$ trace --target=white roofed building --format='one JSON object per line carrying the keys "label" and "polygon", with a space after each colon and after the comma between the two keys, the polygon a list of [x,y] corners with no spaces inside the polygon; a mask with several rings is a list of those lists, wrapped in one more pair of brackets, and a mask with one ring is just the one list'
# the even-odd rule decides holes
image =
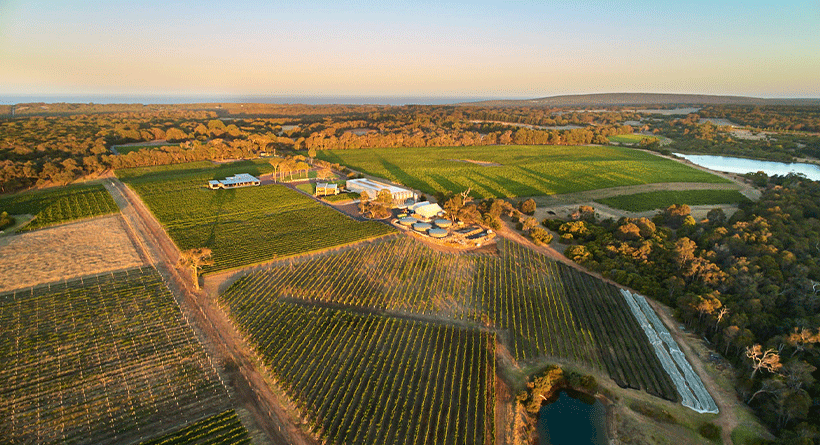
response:
{"label": "white roofed building", "polygon": [[350,191],[358,193],[366,192],[370,199],[375,199],[381,190],[388,190],[391,194],[394,205],[403,205],[409,199],[417,199],[416,193],[411,190],[365,178],[360,179],[355,179],[347,180],[346,184],[346,188]]}
{"label": "white roofed building", "polygon": [[443,209],[436,203],[422,202],[415,205],[410,208],[415,214],[420,216],[426,219],[430,219],[434,218],[443,213]]}
{"label": "white roofed building", "polygon": [[212,180],[208,181],[208,187],[212,189],[225,189],[252,186],[257,186],[261,184],[259,179],[247,173],[241,173],[234,176],[230,176],[223,180]]}

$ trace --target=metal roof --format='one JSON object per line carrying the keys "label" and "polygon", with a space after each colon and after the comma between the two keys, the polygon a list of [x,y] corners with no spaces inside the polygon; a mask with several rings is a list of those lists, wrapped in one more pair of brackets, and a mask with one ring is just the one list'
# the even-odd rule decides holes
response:
{"label": "metal roof", "polygon": [[259,179],[249,174],[245,173],[240,173],[233,176],[227,177],[225,180],[218,181],[225,185],[233,185],[243,183],[255,182],[259,182]]}

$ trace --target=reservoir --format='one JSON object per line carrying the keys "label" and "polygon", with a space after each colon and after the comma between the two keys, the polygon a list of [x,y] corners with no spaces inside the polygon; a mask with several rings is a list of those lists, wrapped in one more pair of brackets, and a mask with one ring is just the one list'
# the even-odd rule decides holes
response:
{"label": "reservoir", "polygon": [[540,409],[537,426],[540,445],[607,445],[605,407],[600,401],[588,395],[570,390],[562,390]]}
{"label": "reservoir", "polygon": [[690,155],[674,153],[677,156],[685,159],[695,164],[712,170],[743,174],[761,171],[765,172],[768,176],[779,175],[786,175],[789,173],[801,173],[811,180],[820,181],[820,169],[817,165],[804,163],[787,163],[768,161],[764,161],[741,158],[709,155]]}

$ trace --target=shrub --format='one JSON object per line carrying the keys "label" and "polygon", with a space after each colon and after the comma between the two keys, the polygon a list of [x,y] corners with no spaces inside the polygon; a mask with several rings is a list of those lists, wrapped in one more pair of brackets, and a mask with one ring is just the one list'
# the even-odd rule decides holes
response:
{"label": "shrub", "polygon": [[701,436],[714,442],[720,441],[721,437],[722,431],[721,427],[710,422],[706,422],[698,428],[698,432]]}
{"label": "shrub", "polygon": [[563,223],[563,221],[558,219],[553,219],[545,218],[541,223],[541,224],[549,229],[557,232]]}
{"label": "shrub", "polygon": [[541,244],[545,245],[550,243],[553,239],[553,235],[544,229],[537,227],[533,227],[530,231],[530,236],[536,244]]}
{"label": "shrub", "polygon": [[2,230],[15,224],[15,219],[8,214],[8,213],[4,211],[0,216],[0,230]]}
{"label": "shrub", "polygon": [[528,215],[533,215],[536,209],[536,202],[531,198],[529,198],[521,203],[520,207],[520,211]]}
{"label": "shrub", "polygon": [[656,421],[666,423],[676,423],[676,419],[671,414],[659,407],[643,402],[636,402],[638,401],[629,404],[629,408],[634,411]]}

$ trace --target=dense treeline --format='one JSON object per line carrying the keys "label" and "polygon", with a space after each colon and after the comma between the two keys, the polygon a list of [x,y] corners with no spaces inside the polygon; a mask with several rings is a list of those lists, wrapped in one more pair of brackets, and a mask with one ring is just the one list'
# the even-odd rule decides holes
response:
{"label": "dense treeline", "polygon": [[[410,106],[402,107],[330,105],[326,106],[243,104],[229,106],[213,105],[211,110],[193,109],[188,106],[166,106],[70,104],[26,104],[22,110],[50,112],[57,115],[16,117],[0,123],[0,193],[46,184],[66,184],[81,176],[97,174],[111,168],[150,166],[194,161],[251,158],[267,153],[304,151],[312,158],[316,150],[382,147],[421,147],[523,144],[605,144],[608,136],[633,132],[630,126],[613,124],[621,118],[604,118],[602,114],[576,113],[558,122],[586,123],[589,118],[602,124],[566,130],[531,128],[502,123],[480,123],[471,115],[522,120],[509,113],[490,116],[486,110],[477,109],[464,113],[456,106]],[[115,156],[109,149],[115,144],[162,141],[177,144],[150,147]],[[88,114],[69,114],[79,110]],[[254,112],[267,117],[250,116]]]}
{"label": "dense treeline", "polygon": [[[81,176],[99,173],[109,168],[157,165],[198,160],[215,160],[256,157],[263,153],[302,151],[309,156],[318,150],[398,147],[434,147],[543,144],[556,145],[608,144],[608,136],[653,132],[672,139],[672,145],[661,147],[651,143],[647,148],[733,155],[788,161],[801,157],[820,158],[820,136],[804,133],[768,135],[758,140],[743,139],[701,118],[707,116],[725,117],[741,123],[760,127],[793,130],[817,129],[818,109],[810,107],[709,107],[683,118],[659,115],[648,115],[620,109],[586,111],[540,107],[498,107],[342,105],[210,104],[175,105],[19,104],[7,109],[6,121],[0,122],[0,194],[46,183],[65,184]],[[109,151],[114,144],[165,141],[178,144],[137,150],[118,157]]]}
{"label": "dense treeline", "polygon": [[578,220],[569,222],[548,220],[544,223],[559,231],[564,241],[572,243],[566,250],[567,256],[585,266],[673,307],[679,318],[710,341],[715,348],[735,363],[738,373],[738,391],[783,440],[792,443],[820,443],[820,386],[815,379],[820,360],[814,345],[820,342],[820,298],[820,184],[797,176],[771,177],[760,201],[741,204],[738,212],[729,218],[719,209],[710,211],[707,219],[699,222],[690,216],[688,205],[672,206],[651,220],[646,218],[597,221],[589,208],[580,210]]}
{"label": "dense treeline", "polygon": [[698,113],[703,117],[724,118],[741,125],[758,128],[763,130],[782,131],[820,132],[820,107],[811,106],[711,106],[701,109]]}
{"label": "dense treeline", "polygon": [[652,124],[654,133],[665,136],[673,141],[670,145],[663,147],[654,146],[655,150],[662,150],[735,156],[784,162],[793,162],[801,158],[811,158],[820,159],[820,136],[806,133],[764,133],[742,132],[725,128],[701,118],[715,113],[699,111],[683,118],[675,117],[667,117],[655,120]]}

